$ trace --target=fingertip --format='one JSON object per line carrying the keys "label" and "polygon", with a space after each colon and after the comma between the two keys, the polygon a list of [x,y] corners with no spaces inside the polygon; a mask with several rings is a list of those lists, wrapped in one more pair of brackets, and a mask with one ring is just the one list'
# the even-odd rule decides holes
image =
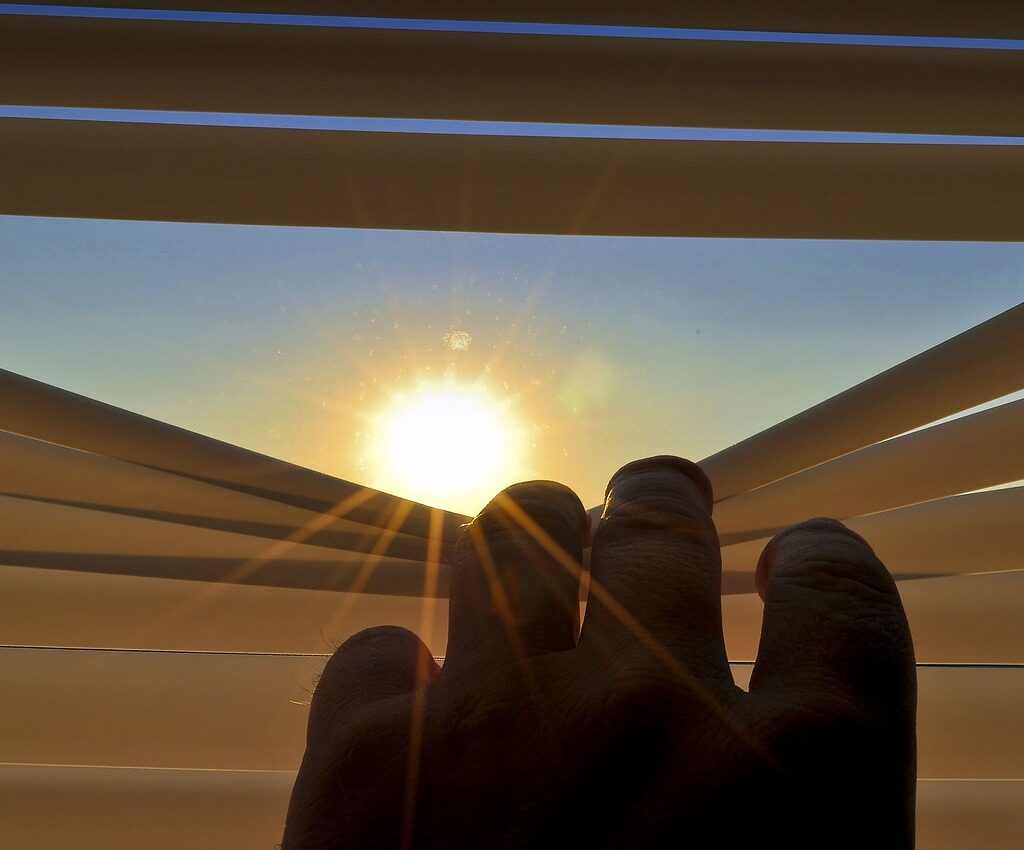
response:
{"label": "fingertip", "polygon": [[750,685],[751,692],[777,690],[851,704],[884,706],[893,717],[901,716],[914,689],[914,661],[913,644],[898,588],[889,571],[864,538],[836,519],[817,517],[789,527],[775,535],[761,553],[755,573],[755,585],[765,605],[760,643]]}
{"label": "fingertip", "polygon": [[572,489],[556,481],[534,480],[510,485],[492,499],[475,518],[456,543],[452,561],[448,653],[449,663],[488,664],[500,655],[555,651],[575,647],[578,632],[579,594],[584,549],[589,537],[590,521],[584,505]]}
{"label": "fingertip", "polygon": [[325,666],[316,684],[310,706],[310,731],[342,712],[402,693],[407,693],[432,681],[440,670],[428,648],[418,636],[405,628],[383,625],[362,630],[348,638],[332,655]]}
{"label": "fingertip", "polygon": [[755,570],[755,586],[762,601],[766,601],[772,570],[779,563],[791,563],[812,552],[817,553],[829,547],[848,547],[851,543],[875,555],[870,546],[862,536],[837,519],[820,515],[789,526],[775,534],[761,552]]}
{"label": "fingertip", "polygon": [[754,579],[756,590],[763,604],[767,600],[767,589],[771,566],[768,555],[771,541],[761,551],[755,570]]}
{"label": "fingertip", "polygon": [[[651,661],[659,656],[651,647],[664,647],[694,669],[700,669],[717,678],[729,676],[722,631],[721,602],[722,569],[719,540],[711,515],[714,493],[709,479],[697,464],[677,456],[659,455],[634,461],[621,467],[609,480],[604,507],[592,541],[590,570],[592,583],[580,646],[618,644],[623,651]],[[631,621],[641,622],[651,638],[641,636]]]}
{"label": "fingertip", "polygon": [[532,480],[509,485],[488,502],[471,523],[463,528],[461,536],[465,536],[470,526],[496,518],[502,521],[516,522],[523,513],[541,521],[547,531],[560,530],[559,526],[585,540],[590,530],[590,518],[579,496],[570,488],[559,482],[548,480]]}
{"label": "fingertip", "polygon": [[714,502],[713,487],[708,477],[698,464],[684,458],[672,455],[658,455],[632,461],[619,468],[611,477],[606,488],[605,497],[606,503],[615,484],[627,478],[655,471],[667,470],[680,472],[692,481],[699,491],[709,515],[712,511]]}

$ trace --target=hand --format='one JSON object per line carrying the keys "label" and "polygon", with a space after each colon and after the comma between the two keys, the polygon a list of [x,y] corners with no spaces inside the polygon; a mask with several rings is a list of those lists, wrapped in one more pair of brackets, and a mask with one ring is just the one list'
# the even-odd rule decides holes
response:
{"label": "hand", "polygon": [[312,700],[305,756],[293,790],[283,848],[660,848],[664,847],[913,848],[916,673],[909,631],[895,583],[864,540],[835,520],[816,519],[788,528],[770,541],[757,564],[756,581],[765,604],[761,642],[748,693],[734,685],[723,642],[720,600],[721,564],[709,480],[695,464],[677,458],[657,457],[628,464],[613,477],[592,543],[590,596],[578,639],[578,587],[589,520],[574,493],[552,482],[519,483],[498,495],[465,530],[453,553],[448,649],[440,669],[415,634],[391,626],[354,635],[330,659]]}

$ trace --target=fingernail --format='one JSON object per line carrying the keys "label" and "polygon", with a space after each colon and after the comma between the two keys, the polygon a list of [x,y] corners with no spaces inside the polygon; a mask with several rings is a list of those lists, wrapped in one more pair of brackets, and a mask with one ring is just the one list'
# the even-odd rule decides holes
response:
{"label": "fingernail", "polygon": [[633,461],[620,468],[611,478],[605,492],[606,503],[615,484],[623,479],[652,472],[669,470],[682,473],[694,483],[701,493],[708,511],[712,510],[714,500],[712,485],[704,471],[695,463],[680,457],[669,455],[660,455]]}
{"label": "fingernail", "polygon": [[513,484],[500,493],[481,511],[481,515],[496,508],[507,513],[509,509],[509,502],[513,503],[526,513],[537,518],[538,508],[542,514],[562,520],[567,524],[578,530],[586,540],[590,527],[590,519],[581,501],[575,492],[565,485],[554,481],[536,480]]}
{"label": "fingernail", "polygon": [[798,560],[801,556],[801,550],[818,551],[822,544],[822,539],[843,540],[847,546],[851,542],[872,549],[863,537],[838,520],[827,517],[816,517],[790,526],[777,533],[763,549],[755,569],[755,584],[762,601],[765,597],[772,567],[776,564]]}

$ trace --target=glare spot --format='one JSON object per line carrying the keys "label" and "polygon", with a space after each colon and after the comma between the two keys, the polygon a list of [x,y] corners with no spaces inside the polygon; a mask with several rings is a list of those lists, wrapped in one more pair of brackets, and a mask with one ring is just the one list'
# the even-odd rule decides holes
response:
{"label": "glare spot", "polygon": [[432,505],[474,514],[502,488],[524,478],[525,430],[515,421],[510,397],[496,395],[488,388],[478,385],[464,385],[449,377],[441,381],[422,382],[410,391],[397,393],[383,409],[373,417],[370,442],[372,484],[379,489]]}
{"label": "glare spot", "polygon": [[442,338],[442,342],[445,348],[454,351],[464,351],[468,349],[472,341],[472,337],[468,332],[464,331],[453,330],[444,334]]}

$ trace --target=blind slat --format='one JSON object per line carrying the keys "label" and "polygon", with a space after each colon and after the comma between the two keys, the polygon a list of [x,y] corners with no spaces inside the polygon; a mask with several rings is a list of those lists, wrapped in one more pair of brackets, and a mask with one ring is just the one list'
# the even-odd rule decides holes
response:
{"label": "blind slat", "polygon": [[1024,241],[1024,217],[1015,214],[1024,191],[1024,146],[700,142],[320,131],[0,118],[0,214],[395,229],[609,235]]}
{"label": "blind slat", "polygon": [[1024,111],[1019,109],[1019,80],[1024,74],[1024,51],[828,45],[437,32],[401,30],[251,25],[4,15],[0,29],[0,104],[245,113],[633,125],[992,135],[1024,135]]}
{"label": "blind slat", "polygon": [[[860,449],[796,474],[717,503],[714,512],[716,524],[723,542],[737,542],[745,537],[759,537],[811,516],[851,517],[1024,479],[1024,399]],[[1018,380],[1024,386],[1024,369]]]}
{"label": "blind slat", "polygon": [[[409,512],[398,531],[424,536],[429,533],[432,508],[282,461],[0,369],[0,429],[30,437],[182,475],[314,511],[326,512],[384,528],[398,512]],[[443,531],[452,536],[465,517],[441,511]]]}
{"label": "blind slat", "polygon": [[400,625],[421,634],[425,609],[429,608],[432,631],[421,636],[436,656],[444,655],[447,637],[448,600],[416,597],[226,584],[53,569],[0,565],[0,644],[125,648],[228,652],[326,653],[356,632],[376,625]]}
{"label": "blind slat", "polygon": [[[1014,572],[942,577],[899,582],[898,587],[909,622],[917,661],[921,663],[1020,663],[1024,657],[1024,563],[1022,569]],[[756,593],[728,595],[722,599],[723,623],[728,657],[733,660],[753,660],[756,656],[762,622],[763,604]]]}
{"label": "blind slat", "polygon": [[287,540],[349,551],[375,552],[420,561],[427,557],[427,539],[405,534],[382,533],[380,528],[308,510],[171,473],[0,431],[0,494],[36,499],[69,506],[93,509],[266,538]]}
{"label": "blind slat", "polygon": [[[0,495],[0,563],[83,571],[261,585],[420,596],[424,591],[426,571],[422,562],[296,543],[196,527],[184,529],[180,524]],[[441,563],[437,593],[447,595],[447,567]]]}
{"label": "blind slat", "polygon": [[[893,574],[899,578],[1018,570],[1024,566],[1021,555],[1024,550],[1024,487],[1013,487],[978,493],[944,498],[861,517],[846,519],[845,524],[862,535]],[[722,551],[724,569],[737,574],[749,571],[749,589],[753,590],[753,573],[759,554],[770,539],[766,537],[724,547]]]}
{"label": "blind slat", "polygon": [[[305,700],[326,658],[307,657],[1,648],[0,679],[9,684],[5,701],[5,734],[0,743],[0,761],[11,762],[257,769],[296,769],[305,744],[306,707],[289,702]],[[921,667],[918,671],[919,687],[918,739],[919,775],[923,778],[1024,777],[1024,737],[1016,734],[1024,704],[1024,668]],[[749,666],[733,668],[739,683],[749,675]]]}
{"label": "blind slat", "polygon": [[[280,839],[294,776],[292,771],[256,772],[30,765],[0,765],[0,813],[7,840],[17,847],[60,847],[66,850],[93,850],[97,845],[109,850],[135,850],[142,845],[151,850],[179,850],[183,846],[245,850],[274,846]],[[921,850],[1004,850],[1024,844],[1024,783],[1018,781],[920,780],[917,786],[917,847]]]}
{"label": "blind slat", "polygon": [[[234,585],[211,586],[207,583],[0,565],[0,644],[251,652],[327,652],[354,633],[375,625],[398,625],[419,633],[436,656],[443,656],[447,644],[448,600]],[[900,590],[911,626],[919,663],[1016,663],[1024,657],[1024,571],[901,581]],[[754,593],[723,596],[723,621],[729,658],[739,661],[754,659],[759,638],[763,603]],[[424,618],[432,631],[423,634]]]}
{"label": "blind slat", "polygon": [[183,847],[247,850],[271,848],[280,842],[294,774],[290,771],[258,772],[0,764],[0,820],[4,825],[4,839],[11,847],[74,850],[138,850],[179,850]]}
{"label": "blind slat", "polygon": [[[692,0],[684,4],[665,3],[661,0],[637,0],[628,4],[605,0],[551,3],[546,0],[490,0],[485,5],[473,0],[434,0],[427,10],[419,0],[282,0],[136,0],[105,0],[103,6],[149,9],[188,9],[218,12],[242,12],[422,18],[426,10],[435,19],[544,22],[801,32],[898,34],[1003,38],[1024,38],[1024,12],[1019,5],[998,0],[978,0],[970,4],[916,0],[895,4],[881,0],[863,0],[859,3],[821,3],[816,0],[782,0],[768,4],[755,0],[733,0],[727,4],[712,0]],[[66,0],[65,6],[95,6],[95,0]]]}
{"label": "blind slat", "polygon": [[1018,390],[1024,383],[1024,304],[1018,305],[771,427],[701,461],[714,486],[716,499],[722,500],[911,429]]}

